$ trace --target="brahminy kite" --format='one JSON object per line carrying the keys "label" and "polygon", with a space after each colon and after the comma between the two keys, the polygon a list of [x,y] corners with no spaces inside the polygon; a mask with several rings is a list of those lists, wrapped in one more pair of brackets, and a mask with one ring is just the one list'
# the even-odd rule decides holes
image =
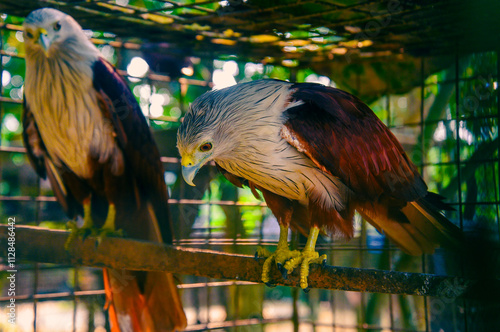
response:
{"label": "brahminy kite", "polygon": [[[209,161],[214,161],[226,178],[237,186],[248,185],[256,196],[258,188],[280,225],[280,237],[276,252],[268,255],[263,267],[262,280],[267,283],[272,262],[276,263],[285,276],[300,266],[300,285],[305,290],[308,286],[309,263],[325,263],[326,256],[314,251],[319,233],[325,233],[347,239],[354,235],[353,219],[355,210],[366,220],[398,244],[404,251],[413,255],[432,253],[438,244],[454,244],[460,236],[460,230],[439,212],[445,205],[440,196],[427,192],[427,186],[395,137],[368,106],[352,95],[338,89],[311,83],[293,83],[275,80],[258,80],[204,93],[192,104],[179,129],[177,145],[182,159],[182,171],[185,181],[191,185],[198,170]],[[286,240],[290,226],[309,236],[303,251],[290,251]]]}
{"label": "brahminy kite", "polygon": [[[23,127],[23,136],[29,160],[40,177],[49,179],[57,199],[71,219],[82,215],[84,222],[82,229],[73,229],[74,234],[95,234],[101,237],[118,229],[135,238],[159,242],[172,243],[172,235],[167,203],[168,198],[160,156],[143,113],[125,81],[86,36],[77,22],[70,16],[50,7],[32,11],[24,22],[24,40],[26,48],[26,71]],[[107,306],[113,331],[170,331],[185,328],[186,320],[173,275],[161,272],[139,272],[104,269]]]}

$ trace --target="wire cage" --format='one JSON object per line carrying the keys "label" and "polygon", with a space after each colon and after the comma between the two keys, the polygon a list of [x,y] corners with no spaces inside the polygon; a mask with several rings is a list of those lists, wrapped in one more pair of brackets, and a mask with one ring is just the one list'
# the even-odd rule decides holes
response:
{"label": "wire cage", "polygon": [[[488,244],[500,240],[499,138],[498,131],[500,89],[498,85],[500,66],[498,59],[500,23],[496,20],[500,7],[495,1],[480,1],[473,6],[464,1],[332,1],[326,0],[286,1],[156,1],[152,0],[80,1],[8,1],[0,3],[0,69],[2,80],[0,87],[0,210],[1,224],[15,218],[17,226],[26,225],[63,230],[68,220],[55,198],[48,182],[38,178],[27,161],[21,138],[22,105],[24,76],[23,17],[36,8],[50,5],[74,16],[105,57],[126,77],[149,122],[162,156],[177,247],[208,249],[235,254],[253,255],[260,245],[274,249],[278,239],[278,224],[263,202],[255,199],[249,189],[238,189],[227,183],[212,164],[204,168],[197,177],[197,187],[189,187],[182,180],[176,144],[176,130],[191,101],[210,89],[261,78],[276,78],[294,81],[317,82],[345,89],[359,96],[391,128],[423,175],[431,191],[442,194],[456,210],[445,212],[450,220],[479,239],[469,257],[458,257],[440,248],[435,254],[416,257],[406,255],[357,215],[355,237],[346,244],[323,237],[316,248],[328,255],[328,265],[393,271],[492,279],[491,294],[498,294],[498,273],[493,270],[499,256]],[[218,330],[223,331],[492,331],[499,326],[499,300],[425,296],[338,290],[312,289],[307,293],[292,287],[270,288],[255,282],[177,275],[190,331]],[[9,287],[7,258],[2,256],[0,331],[107,331],[110,327],[104,307],[105,303],[101,268],[30,261],[16,261],[16,325],[8,322]],[[306,240],[299,234],[291,233],[291,245],[300,249]],[[440,294],[453,293],[463,285],[450,283]],[[28,249],[17,247],[18,253]]]}

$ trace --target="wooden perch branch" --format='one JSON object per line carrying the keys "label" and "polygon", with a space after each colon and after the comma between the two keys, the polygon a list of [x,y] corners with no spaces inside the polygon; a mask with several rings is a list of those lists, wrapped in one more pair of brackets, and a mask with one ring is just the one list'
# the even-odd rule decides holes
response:
{"label": "wooden perch branch", "polygon": [[[60,264],[68,264],[133,270],[164,271],[220,279],[227,279],[260,283],[263,259],[256,260],[250,256],[231,254],[206,250],[181,248],[152,243],[120,238],[105,238],[97,248],[95,238],[88,238],[83,242],[79,239],[74,240],[68,251],[63,248],[70,232],[25,226],[16,226],[15,232],[16,262],[27,261]],[[325,266],[312,266],[309,281],[310,287],[337,290],[448,297],[454,298],[462,295],[477,285],[478,281],[466,280],[462,278],[378,270]],[[285,281],[278,271],[274,268],[272,284],[298,287],[299,279],[295,272]],[[7,247],[8,230],[6,225],[0,225],[0,255],[7,258]]]}

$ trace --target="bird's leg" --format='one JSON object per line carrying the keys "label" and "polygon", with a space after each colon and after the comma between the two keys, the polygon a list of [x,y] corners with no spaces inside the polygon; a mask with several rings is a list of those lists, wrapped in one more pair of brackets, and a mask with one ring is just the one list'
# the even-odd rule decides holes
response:
{"label": "bird's leg", "polygon": [[87,237],[93,233],[94,227],[92,218],[91,213],[91,196],[85,198],[82,203],[84,212],[83,217],[84,224],[79,229],[75,221],[69,221],[66,225],[70,231],[70,235],[67,240],[65,244],[65,248],[67,251],[70,245],[78,235],[81,235],[83,241]]}
{"label": "bird's leg", "polygon": [[101,230],[105,231],[109,231],[114,232],[115,230],[115,226],[116,210],[115,205],[112,203],[109,204],[109,205],[107,217],[104,224],[101,229]]}
{"label": "bird's leg", "polygon": [[100,244],[103,238],[107,237],[108,236],[122,236],[124,235],[122,230],[116,230],[115,228],[116,212],[116,208],[114,203],[109,203],[108,213],[104,224],[98,232],[97,243]]}
{"label": "bird's leg", "polygon": [[289,249],[287,240],[288,238],[288,226],[280,225],[280,235],[279,240],[276,251],[271,254],[266,250],[259,250],[258,255],[263,255],[260,257],[267,257],[264,263],[262,273],[262,281],[267,284],[269,283],[270,279],[269,274],[270,276],[271,265],[274,260],[282,273],[284,278],[286,278],[286,270],[283,270],[283,265],[284,267],[286,261],[299,256],[300,252],[296,250],[292,251]]}
{"label": "bird's leg", "polygon": [[296,268],[300,265],[300,287],[305,291],[308,287],[308,283],[307,279],[309,274],[309,264],[322,264],[326,262],[327,255],[319,255],[315,248],[320,229],[315,226],[310,229],[310,232],[304,249],[298,256],[291,259],[285,263],[284,269],[290,273]]}

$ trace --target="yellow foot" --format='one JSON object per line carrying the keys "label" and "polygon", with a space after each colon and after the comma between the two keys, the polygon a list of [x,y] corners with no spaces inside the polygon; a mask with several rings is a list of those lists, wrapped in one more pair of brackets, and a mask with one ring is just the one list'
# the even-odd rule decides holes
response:
{"label": "yellow foot", "polygon": [[64,245],[66,251],[68,250],[72,242],[79,236],[81,236],[83,242],[89,235],[95,235],[95,229],[93,226],[93,221],[91,215],[91,198],[87,197],[82,203],[83,207],[83,224],[81,228],[78,228],[75,221],[69,221],[66,225],[67,229],[70,230],[70,235]]}
{"label": "yellow foot", "polygon": [[258,247],[256,254],[255,252],[255,257],[256,259],[261,258],[267,258],[271,256],[273,254],[270,251],[263,247]]}
{"label": "yellow foot", "polygon": [[96,245],[100,245],[103,239],[107,237],[121,237],[125,236],[123,230],[116,230],[115,228],[116,210],[115,205],[111,203],[109,206],[108,213],[106,220],[104,224],[101,229],[98,230],[97,239]]}
{"label": "yellow foot", "polygon": [[102,240],[108,237],[124,237],[124,232],[122,229],[118,230],[111,229],[103,227],[101,229],[97,230],[96,245],[97,246],[101,245]]}
{"label": "yellow foot", "polygon": [[79,229],[75,221],[69,221],[66,225],[66,229],[70,230],[70,234],[64,246],[65,250],[68,250],[71,244],[77,237],[81,237],[83,242],[88,236],[92,235],[95,235],[95,228],[93,228],[91,222],[90,224],[85,222],[83,226]]}
{"label": "yellow foot", "polygon": [[319,256],[319,253],[313,250],[306,249],[301,252],[297,256],[292,258],[286,262],[284,266],[284,270],[291,274],[294,269],[300,266],[300,286],[304,291],[308,291],[308,286],[309,264],[326,264],[326,260],[327,256],[323,255]]}
{"label": "yellow foot", "polygon": [[295,250],[293,251],[289,250],[288,245],[284,246],[278,246],[275,252],[271,254],[270,252],[265,249],[261,249],[256,253],[261,257],[267,257],[264,263],[262,271],[262,280],[266,285],[271,286],[270,281],[270,277],[271,265],[274,261],[282,274],[283,278],[286,279],[287,275],[286,271],[283,267],[285,266],[285,262],[296,257],[300,256],[300,251]]}

